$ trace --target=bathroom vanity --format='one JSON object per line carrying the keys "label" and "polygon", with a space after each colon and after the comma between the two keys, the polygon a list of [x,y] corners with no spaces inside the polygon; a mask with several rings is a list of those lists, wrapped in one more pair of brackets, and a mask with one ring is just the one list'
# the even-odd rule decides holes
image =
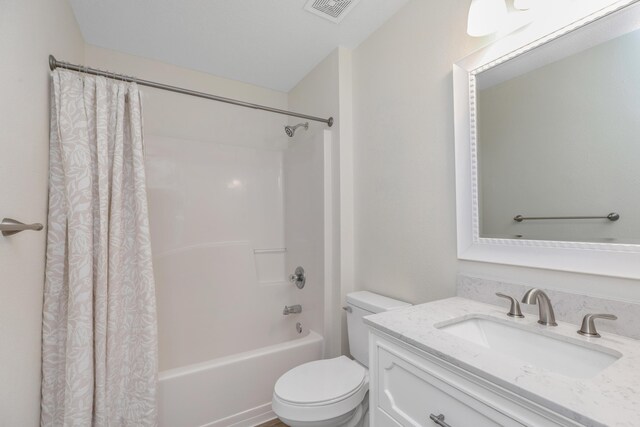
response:
{"label": "bathroom vanity", "polygon": [[558,326],[544,326],[537,323],[537,315],[528,315],[524,318],[507,317],[505,308],[456,297],[366,317],[365,322],[369,325],[370,367],[370,414],[372,427],[415,425],[453,427],[520,426],[639,426],[640,419],[640,341],[604,332],[601,338],[587,338],[577,334],[578,325],[559,322]]}

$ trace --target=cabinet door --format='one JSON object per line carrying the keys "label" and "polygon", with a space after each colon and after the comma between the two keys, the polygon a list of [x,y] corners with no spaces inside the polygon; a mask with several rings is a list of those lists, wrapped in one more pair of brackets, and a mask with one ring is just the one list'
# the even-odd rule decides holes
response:
{"label": "cabinet door", "polygon": [[[438,424],[430,419],[430,415],[444,415],[443,421],[452,427],[475,427],[524,426],[501,412],[474,399],[464,392],[433,376],[386,349],[378,347],[378,365],[377,369],[378,385],[377,396],[378,406],[381,411],[377,414],[388,415],[404,426],[434,426]],[[377,416],[376,420],[384,420],[385,416]]]}
{"label": "cabinet door", "polygon": [[[375,419],[375,427],[402,427],[403,425],[397,421],[379,407],[377,407],[369,414],[373,416],[372,419]],[[374,424],[372,422],[371,426],[364,426],[367,427],[373,427]]]}

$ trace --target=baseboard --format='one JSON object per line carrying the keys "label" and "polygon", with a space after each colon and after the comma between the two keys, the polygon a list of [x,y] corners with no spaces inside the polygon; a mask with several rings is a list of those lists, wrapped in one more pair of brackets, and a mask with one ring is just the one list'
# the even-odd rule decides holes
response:
{"label": "baseboard", "polygon": [[234,427],[254,427],[273,420],[277,418],[276,414],[269,408],[269,411],[246,421],[249,424],[238,424],[232,426]]}
{"label": "baseboard", "polygon": [[254,427],[271,420],[275,419],[277,417],[271,408],[271,402],[267,403],[240,413],[206,424],[200,427]]}

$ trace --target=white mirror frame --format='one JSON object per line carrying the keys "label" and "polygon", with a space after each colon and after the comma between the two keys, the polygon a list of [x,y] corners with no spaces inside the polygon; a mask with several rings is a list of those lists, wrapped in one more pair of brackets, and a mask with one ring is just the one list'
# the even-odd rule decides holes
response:
{"label": "white mirror frame", "polygon": [[[458,259],[523,266],[629,278],[640,278],[640,244],[610,244],[577,242],[484,238],[479,235],[479,229],[476,109],[476,74],[542,46],[546,47],[543,54],[550,58],[562,56],[562,47],[555,48],[553,41],[561,37],[563,46],[595,45],[639,27],[640,19],[640,3],[636,0],[626,0],[615,2],[580,19],[565,19],[564,24],[551,33],[548,27],[526,30],[500,40],[454,64],[453,68],[456,172],[457,243]],[[589,25],[579,33],[573,31]]]}

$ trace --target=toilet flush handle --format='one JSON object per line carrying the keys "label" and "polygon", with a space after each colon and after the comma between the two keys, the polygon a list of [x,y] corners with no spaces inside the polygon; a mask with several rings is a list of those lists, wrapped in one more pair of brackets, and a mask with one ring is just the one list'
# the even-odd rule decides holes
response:
{"label": "toilet flush handle", "polygon": [[346,311],[348,313],[352,313],[353,310],[352,309],[350,306],[343,306],[342,309]]}

